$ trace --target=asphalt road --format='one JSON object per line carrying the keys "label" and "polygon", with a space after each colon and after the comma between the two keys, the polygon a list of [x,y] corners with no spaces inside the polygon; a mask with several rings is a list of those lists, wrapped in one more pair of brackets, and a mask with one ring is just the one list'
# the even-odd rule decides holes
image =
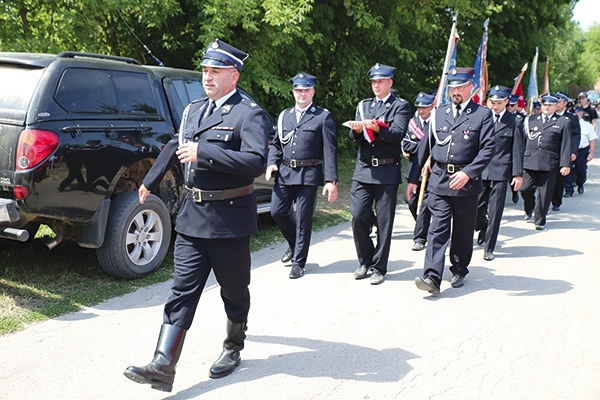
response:
{"label": "asphalt road", "polygon": [[405,205],[398,206],[388,274],[383,285],[371,286],[368,280],[356,281],[352,275],[357,265],[350,225],[346,223],[314,234],[306,276],[290,281],[287,269],[278,260],[286,247],[281,243],[253,254],[252,301],[247,342],[241,365],[233,375],[219,380],[208,379],[208,369],[219,354],[225,333],[225,316],[215,280],[210,280],[183,348],[172,394],[160,392],[127,380],[122,373],[128,365],[143,365],[151,360],[162,320],[162,306],[169,293],[169,282],[138,290],[134,293],[39,324],[15,334],[0,337],[0,399],[282,399],[287,400],[328,399],[600,399],[600,293],[596,286],[600,280],[600,162],[596,159],[592,162],[585,194],[566,199],[560,212],[550,212],[546,231],[536,231],[533,224],[523,221],[522,203],[507,202],[494,262],[483,261],[483,249],[477,245],[464,288],[454,289],[449,286],[450,272],[446,271],[440,297],[432,297],[416,288],[413,279],[422,273],[424,252],[411,252],[413,219]]}

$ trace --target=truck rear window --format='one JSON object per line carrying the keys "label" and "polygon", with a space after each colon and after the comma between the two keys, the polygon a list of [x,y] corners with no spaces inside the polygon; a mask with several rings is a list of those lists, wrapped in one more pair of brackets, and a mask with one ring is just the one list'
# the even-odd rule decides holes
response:
{"label": "truck rear window", "polygon": [[158,116],[158,109],[149,78],[147,74],[143,73],[104,70],[100,69],[69,68],[65,70],[60,80],[55,96],[56,102],[67,111],[71,113],[87,113],[120,114],[151,116]]}
{"label": "truck rear window", "polygon": [[18,116],[19,119],[23,120],[36,87],[44,70],[41,68],[33,68],[11,65],[0,64],[0,106],[1,110],[0,115],[5,116]]}

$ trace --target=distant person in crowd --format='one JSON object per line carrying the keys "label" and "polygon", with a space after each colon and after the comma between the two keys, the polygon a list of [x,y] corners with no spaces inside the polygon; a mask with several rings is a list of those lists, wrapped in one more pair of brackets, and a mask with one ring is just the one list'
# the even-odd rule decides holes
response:
{"label": "distant person in crowd", "polygon": [[[419,146],[422,142],[424,137],[428,132],[430,121],[431,113],[434,107],[435,96],[420,91],[414,100],[414,104],[417,108],[416,115],[410,120],[407,133],[402,141],[402,149],[404,153],[408,155],[407,170],[405,176],[408,180],[408,174],[412,165],[416,161]],[[431,216],[429,211],[425,204],[426,193],[420,209],[418,211],[418,196],[414,196],[410,199],[405,199],[408,205],[409,209],[415,220],[415,224],[412,250],[417,251],[423,250],[427,241],[427,232],[429,227]],[[417,193],[421,190],[421,179],[418,184]]]}
{"label": "distant person in crowd", "polygon": [[[574,114],[567,111],[567,106],[569,99],[567,95],[561,92],[557,92],[553,95],[558,99],[556,110],[556,114],[569,119],[569,127],[571,134],[571,161],[574,162],[577,156],[581,133],[579,118]],[[565,177],[558,171],[552,201],[552,211],[559,211],[562,204],[563,195],[566,199],[573,196],[573,190],[565,190]]]}
{"label": "distant person in crowd", "polygon": [[595,108],[594,108],[589,100],[587,92],[583,91],[578,94],[578,101],[583,110],[583,119],[586,121],[591,123],[595,130],[597,129],[598,114]]}
{"label": "distant person in crowd", "polygon": [[179,136],[169,141],[144,179],[139,191],[139,202],[144,203],[150,192],[156,190],[164,175],[177,163],[183,164],[185,185],[188,190],[178,213],[175,230],[177,234],[174,246],[174,275],[171,287],[171,294],[164,307],[163,322],[152,361],[143,367],[129,366],[124,373],[126,377],[138,383],[150,384],[153,389],[170,392],[186,334],[192,323],[202,293],[212,270],[218,283],[227,318],[226,335],[221,354],[210,368],[209,377],[215,379],[230,375],[241,363],[240,353],[244,346],[250,302],[249,286],[251,270],[250,236],[258,231],[256,196],[253,191],[253,180],[264,172],[266,167],[269,126],[268,116],[258,105],[242,97],[236,88],[244,61],[249,55],[217,38],[206,48],[202,58],[202,82],[207,98],[196,100],[187,106],[183,114]]}
{"label": "distant person in crowd", "polygon": [[533,114],[537,115],[542,113],[542,109],[540,100],[536,100],[532,102],[532,106]]}
{"label": "distant person in crowd", "polygon": [[[282,111],[277,121],[277,132],[270,148],[265,178],[268,182],[272,176],[276,177],[272,194],[271,215],[289,245],[281,260],[284,264],[291,261],[292,266],[289,276],[292,279],[303,277],[311,239],[313,214],[316,206],[317,186],[324,185],[322,193],[328,196],[328,202],[335,202],[338,196],[337,179],[337,140],[334,120],[330,112],[314,104],[316,76],[301,72],[292,78],[292,93],[295,99],[295,106]],[[295,218],[290,214],[294,201],[296,205]],[[323,160],[325,165],[325,174],[323,170]]]}
{"label": "distant person in crowd", "polygon": [[517,113],[518,111],[518,95],[512,94],[510,95],[509,96],[508,103],[506,107],[506,111],[510,113]]}
{"label": "distant person in crowd", "polygon": [[[387,272],[392,232],[397,201],[397,191],[402,179],[401,167],[402,151],[401,146],[411,115],[409,103],[391,92],[396,67],[376,63],[369,71],[372,89],[375,97],[360,101],[357,106],[355,120],[348,122],[350,139],[359,144],[359,148],[350,192],[351,198],[352,229],[359,265],[354,274],[355,279],[359,280],[370,276],[370,284],[377,285],[383,283]],[[377,228],[376,244],[371,238],[370,233],[375,223]]]}
{"label": "distant person in crowd", "polygon": [[580,195],[584,193],[584,185],[587,179],[587,163],[593,159],[596,147],[598,136],[590,123],[583,119],[583,108],[580,106],[576,106],[574,110],[579,119],[581,130],[581,135],[576,158],[573,164],[571,172],[565,179],[565,190],[567,191],[574,192],[574,184],[577,185],[577,191]]}
{"label": "distant person in crowd", "polygon": [[425,255],[423,276],[415,279],[416,288],[438,295],[443,275],[446,248],[450,242],[449,256],[452,274],[451,285],[454,289],[463,286],[473,252],[473,238],[479,197],[483,190],[482,174],[494,155],[495,147],[492,112],[489,108],[477,104],[471,100],[472,83],[474,68],[453,68],[447,72],[447,82],[453,103],[438,108],[434,111],[428,134],[419,150],[417,161],[412,165],[406,190],[406,198],[410,200],[416,194],[420,174],[423,167],[430,171],[429,177],[427,205],[432,215]]}
{"label": "distant person in crowd", "polygon": [[494,86],[489,90],[488,97],[491,102],[491,108],[494,120],[495,154],[491,161],[484,170],[482,174],[484,189],[479,198],[476,227],[479,232],[477,243],[484,246],[484,260],[490,261],[495,258],[494,253],[505,203],[506,191],[510,181],[516,192],[520,189],[522,182],[523,158],[523,117],[517,113],[513,114],[506,111],[510,89],[502,86]]}
{"label": "distant person in crowd", "polygon": [[[558,99],[554,96],[548,94],[542,97],[542,115],[532,115],[526,118],[524,128],[527,136],[525,145],[523,183],[521,190],[524,201],[525,220],[530,220],[534,215],[535,229],[540,230],[545,229],[547,213],[552,199],[556,177],[556,171],[560,171],[562,176],[568,175],[570,171],[571,159],[571,137],[569,120],[556,114]],[[536,202],[536,190],[538,194]]]}

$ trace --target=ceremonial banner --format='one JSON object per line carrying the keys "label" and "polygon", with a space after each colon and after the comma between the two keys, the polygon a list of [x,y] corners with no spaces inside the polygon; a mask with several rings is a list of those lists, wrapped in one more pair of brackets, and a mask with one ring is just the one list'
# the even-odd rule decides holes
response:
{"label": "ceremonial banner", "polygon": [[549,56],[547,56],[545,70],[544,79],[543,90],[542,92],[543,94],[550,93],[549,82]]}
{"label": "ceremonial banner", "polygon": [[488,79],[487,70],[487,52],[488,30],[489,18],[485,20],[483,25],[484,31],[476,57],[474,65],[475,73],[472,81],[473,85],[472,98],[475,103],[482,105],[484,105],[486,96]]}
{"label": "ceremonial banner", "polygon": [[526,110],[526,101],[524,95],[523,87],[522,83],[522,79],[528,67],[528,63],[525,63],[519,75],[514,78],[514,84],[512,89],[511,94],[518,96],[518,101],[517,105],[520,110]]}
{"label": "ceremonial banner", "polygon": [[449,100],[447,88],[447,73],[449,69],[456,66],[456,54],[457,44],[460,38],[457,32],[457,27],[456,29],[458,11],[456,11],[453,17],[453,23],[449,37],[446,55],[443,70],[434,102],[434,106],[445,105]]}
{"label": "ceremonial banner", "polygon": [[532,113],[532,102],[538,98],[537,73],[538,52],[538,48],[536,46],[536,51],[532,62],[532,66],[530,74],[530,78],[528,87],[527,100],[527,105],[528,113]]}

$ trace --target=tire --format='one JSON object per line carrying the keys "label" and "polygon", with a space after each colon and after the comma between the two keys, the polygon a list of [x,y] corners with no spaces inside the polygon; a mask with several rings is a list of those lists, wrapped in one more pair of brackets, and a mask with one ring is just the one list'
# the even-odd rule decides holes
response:
{"label": "tire", "polygon": [[137,192],[124,192],[115,199],[111,205],[109,214],[104,243],[97,251],[98,260],[105,272],[116,277],[128,279],[135,279],[144,277],[155,271],[162,263],[170,246],[172,226],[169,213],[165,205],[157,196],[150,194],[143,205],[139,203]]}

